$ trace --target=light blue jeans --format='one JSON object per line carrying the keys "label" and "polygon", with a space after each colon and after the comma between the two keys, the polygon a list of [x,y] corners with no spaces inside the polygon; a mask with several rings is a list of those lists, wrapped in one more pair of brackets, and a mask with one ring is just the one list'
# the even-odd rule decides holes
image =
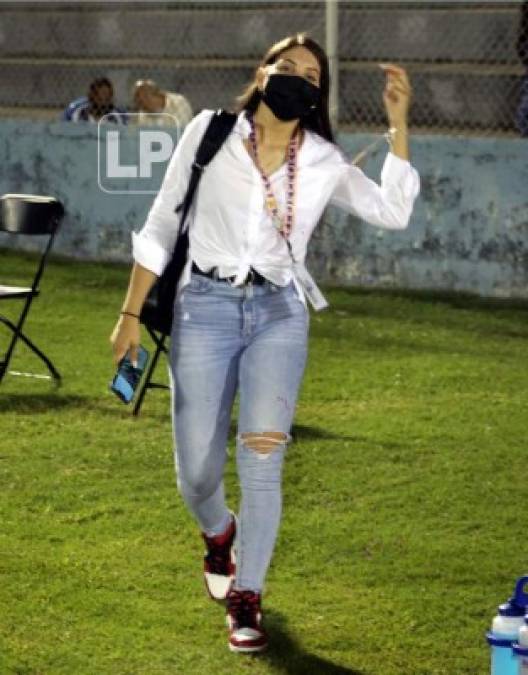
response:
{"label": "light blue jeans", "polygon": [[[235,587],[261,592],[279,528],[281,512],[281,481],[282,465],[307,356],[308,312],[292,284],[282,288],[271,284],[235,287],[226,282],[192,274],[190,282],[175,301],[170,353],[170,371],[177,485],[182,497],[204,532],[209,535],[222,533],[229,523],[230,515],[225,501],[223,477],[231,415],[235,394],[239,391],[239,409],[237,443],[237,467],[241,490]],[[258,452],[240,435],[247,433],[280,432],[285,436],[267,453]]]}

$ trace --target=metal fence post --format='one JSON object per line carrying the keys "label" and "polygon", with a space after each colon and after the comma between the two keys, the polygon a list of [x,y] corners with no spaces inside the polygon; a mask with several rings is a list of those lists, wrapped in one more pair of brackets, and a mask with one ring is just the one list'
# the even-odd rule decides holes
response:
{"label": "metal fence post", "polygon": [[329,62],[330,78],[329,106],[330,114],[330,120],[333,127],[337,130],[339,111],[339,84],[338,80],[339,70],[338,43],[338,4],[339,0],[326,0],[326,21],[325,25],[326,31],[326,50]]}

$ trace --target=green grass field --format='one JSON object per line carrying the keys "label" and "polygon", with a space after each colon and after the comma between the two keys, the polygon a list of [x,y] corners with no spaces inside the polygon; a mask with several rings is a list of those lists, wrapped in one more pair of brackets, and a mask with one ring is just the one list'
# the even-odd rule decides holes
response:
{"label": "green grass field", "polygon": [[[54,360],[65,381],[59,390],[47,381],[7,375],[0,388],[0,673],[109,675],[175,673],[265,673],[387,675],[485,675],[490,657],[483,637],[498,604],[509,597],[516,577],[528,570],[526,538],[528,331],[526,305],[485,301],[461,296],[351,290],[330,290],[331,310],[312,316],[310,358],[285,466],[283,521],[265,592],[264,605],[272,644],[267,654],[253,658],[228,652],[222,607],[207,598],[201,575],[202,541],[177,492],[174,479],[168,391],[150,391],[138,420],[106,390],[114,369],[108,340],[127,285],[128,267],[52,260],[27,324],[27,331]],[[34,266],[34,257],[0,251],[0,277],[4,283],[26,282]],[[20,343],[10,368],[45,372]],[[237,507],[238,493],[232,442],[226,484],[231,506]],[[2,302],[2,312],[13,317],[19,304]],[[7,344],[7,333],[0,324],[0,347]],[[167,381],[164,362],[156,379]]]}

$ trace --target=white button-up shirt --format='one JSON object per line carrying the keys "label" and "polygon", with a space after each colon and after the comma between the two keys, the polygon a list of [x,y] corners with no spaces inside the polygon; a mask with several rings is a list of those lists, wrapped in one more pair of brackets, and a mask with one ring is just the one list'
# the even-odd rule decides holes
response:
{"label": "white button-up shirt", "polygon": [[[292,264],[285,241],[274,226],[264,202],[265,194],[261,176],[243,142],[250,132],[250,126],[243,110],[239,115],[232,131],[219,151],[204,171],[189,216],[189,260],[180,282],[180,290],[189,279],[191,259],[205,272],[216,266],[220,276],[236,276],[236,283],[242,283],[251,267],[277,285],[286,286],[292,279]],[[388,153],[381,174],[381,185],[370,179],[356,166],[351,165],[336,146],[308,129],[298,152],[294,220],[290,239],[295,259],[303,262],[309,238],[329,202],[376,226],[397,230],[406,228],[419,187],[419,176],[409,162]],[[132,232],[134,261],[160,276],[171,258],[179,225],[179,216],[174,209],[184,199],[196,150],[214,111],[204,109],[188,124],[171,158],[161,188],[139,233]],[[287,172],[285,163],[269,177],[281,213],[285,213]]]}

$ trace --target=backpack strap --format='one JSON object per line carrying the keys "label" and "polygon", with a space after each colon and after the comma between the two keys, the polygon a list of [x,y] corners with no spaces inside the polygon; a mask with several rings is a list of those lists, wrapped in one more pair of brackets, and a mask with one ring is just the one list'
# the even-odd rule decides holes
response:
{"label": "backpack strap", "polygon": [[220,109],[213,115],[203,136],[198,146],[193,164],[192,163],[190,179],[184,199],[175,209],[176,213],[181,213],[179,228],[179,235],[185,230],[185,223],[195,192],[204,169],[214,157],[224,142],[231,131],[237,119],[237,115]]}

